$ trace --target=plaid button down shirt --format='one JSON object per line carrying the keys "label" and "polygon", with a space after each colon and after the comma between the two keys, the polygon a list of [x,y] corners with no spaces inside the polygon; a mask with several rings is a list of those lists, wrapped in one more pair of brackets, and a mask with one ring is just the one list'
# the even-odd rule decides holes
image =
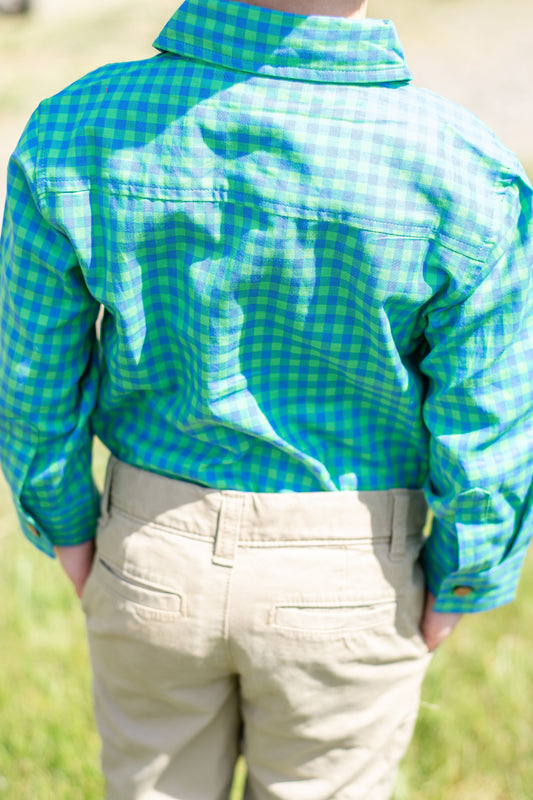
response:
{"label": "plaid button down shirt", "polygon": [[[424,488],[435,518],[424,552],[426,574],[440,610],[481,610],[511,600],[532,527],[533,226],[531,186],[515,157],[473,116],[430,92],[414,88],[393,24],[385,21],[293,16],[224,0],[187,0],[159,35],[153,59],[102,67],[42,104],[31,119],[10,162],[7,201],[1,242],[0,403],[1,459],[25,532],[38,547],[52,554],[52,545],[81,543],[94,535],[98,499],[89,470],[93,432],[122,460],[156,472],[215,487],[267,492]],[[99,342],[94,333],[100,304],[105,308]],[[467,597],[454,596],[457,585],[474,589]]]}

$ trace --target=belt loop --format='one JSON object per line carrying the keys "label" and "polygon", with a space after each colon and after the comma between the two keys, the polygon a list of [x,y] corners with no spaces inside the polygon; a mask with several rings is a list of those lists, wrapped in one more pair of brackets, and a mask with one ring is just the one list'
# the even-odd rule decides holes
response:
{"label": "belt loop", "polygon": [[401,561],[405,555],[408,530],[408,525],[410,498],[409,493],[404,490],[395,490],[391,490],[392,501],[391,540],[389,557],[393,561]]}
{"label": "belt loop", "polygon": [[111,454],[107,466],[105,481],[100,504],[100,515],[99,524],[105,524],[108,520],[109,516],[111,487],[114,469],[117,462],[117,459]]}
{"label": "belt loop", "polygon": [[241,522],[244,502],[244,493],[223,490],[221,494],[221,501],[212,561],[215,564],[229,567],[233,566]]}

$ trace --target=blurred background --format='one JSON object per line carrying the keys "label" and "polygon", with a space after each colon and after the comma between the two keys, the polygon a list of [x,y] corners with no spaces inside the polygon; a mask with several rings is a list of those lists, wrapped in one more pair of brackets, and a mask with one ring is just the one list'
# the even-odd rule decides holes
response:
{"label": "blurred background", "polygon": [[[0,478],[0,639],[2,650],[0,673],[0,800],[101,800],[104,791],[98,767],[98,742],[91,713],[90,682],[82,616],[77,602],[56,563],[37,553],[19,534],[8,491]],[[401,771],[394,800],[533,800],[533,664],[529,635],[533,609],[533,561],[528,557],[516,602],[504,608],[465,620],[434,659],[424,687],[424,697],[415,737]],[[369,0],[370,16],[394,19],[416,82],[465,105],[485,121],[519,157],[533,176],[533,46],[533,1],[525,0]],[[167,0],[31,0],[25,13],[15,13],[18,4],[26,7],[29,0],[0,0],[0,206],[4,205],[6,161],[36,103],[102,63],[150,57],[151,43],[178,3]],[[106,453],[96,444],[95,471],[101,482]],[[238,779],[232,800],[241,796]]]}

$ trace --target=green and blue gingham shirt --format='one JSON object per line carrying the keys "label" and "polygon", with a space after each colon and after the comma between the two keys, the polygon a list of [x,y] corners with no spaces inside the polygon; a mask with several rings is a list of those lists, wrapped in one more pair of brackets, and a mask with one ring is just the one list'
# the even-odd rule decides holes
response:
{"label": "green and blue gingham shirt", "polygon": [[[91,438],[96,433],[118,458],[153,471],[215,487],[270,492],[424,488],[436,518],[422,557],[439,610],[479,611],[511,600],[532,528],[533,191],[518,161],[475,117],[434,94],[414,87],[393,25],[388,21],[293,16],[225,0],[187,0],[156,39],[157,55],[144,61],[104,66],[42,104],[31,119],[9,164],[8,195],[1,242],[0,333],[0,456],[26,534],[40,548],[79,543],[94,535],[98,499],[91,477]],[[100,304],[105,308],[99,342],[94,332]],[[470,595],[456,598],[454,587],[471,586]]]}

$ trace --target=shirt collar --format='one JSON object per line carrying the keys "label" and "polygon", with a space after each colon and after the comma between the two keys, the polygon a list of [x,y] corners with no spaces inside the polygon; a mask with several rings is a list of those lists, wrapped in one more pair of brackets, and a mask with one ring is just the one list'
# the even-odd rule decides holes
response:
{"label": "shirt collar", "polygon": [[335,83],[374,83],[410,81],[413,76],[406,64],[402,46],[392,22],[388,20],[369,19],[356,21],[338,17],[293,15],[229,0],[185,0],[164,28],[153,44],[156,49],[240,71],[300,80]]}

